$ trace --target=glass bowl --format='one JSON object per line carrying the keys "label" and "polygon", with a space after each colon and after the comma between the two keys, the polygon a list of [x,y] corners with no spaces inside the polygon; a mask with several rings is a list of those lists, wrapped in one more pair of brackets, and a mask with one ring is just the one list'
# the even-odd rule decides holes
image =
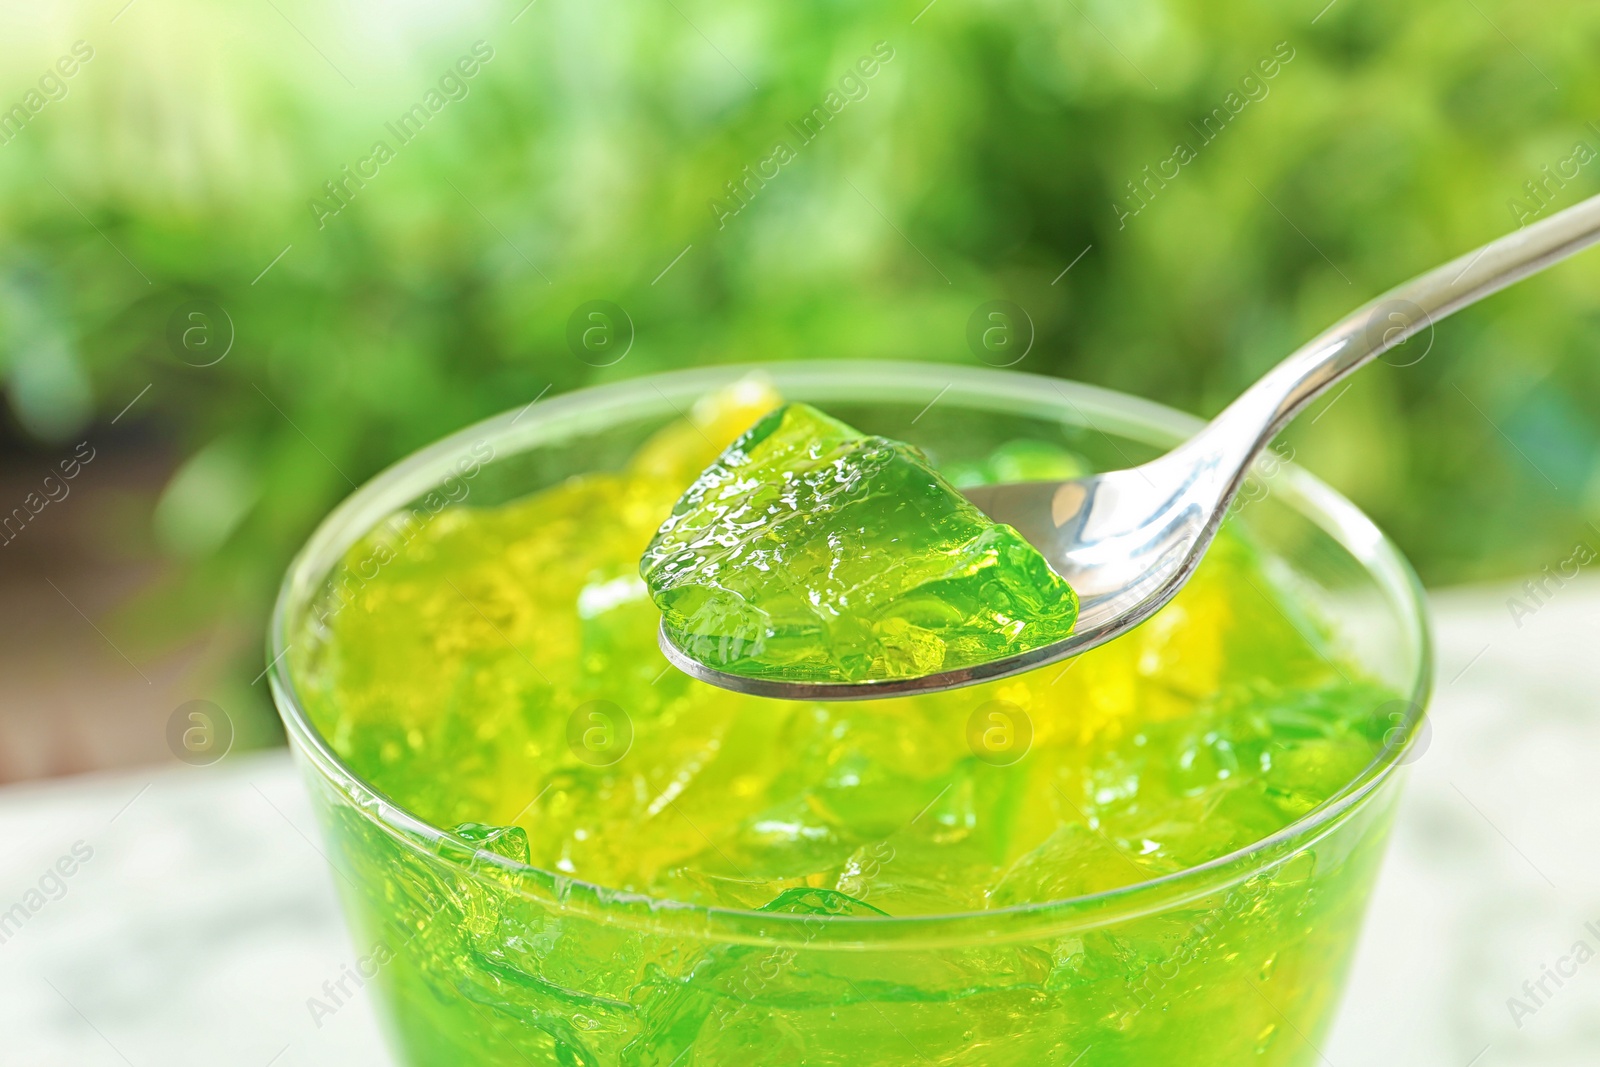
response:
{"label": "glass bowl", "polygon": [[1333,1011],[1388,831],[1403,769],[1419,738],[1433,668],[1421,587],[1395,547],[1352,505],[1288,462],[1263,470],[1233,516],[1344,640],[1352,660],[1403,698],[1372,711],[1389,726],[1377,758],[1335,795],[1273,836],[1201,865],[1103,893],[1010,908],[922,917],[791,914],[692,905],[625,893],[477,849],[409,812],[352,771],[307,715],[301,653],[315,641],[337,583],[363,580],[347,566],[346,551],[383,521],[425,522],[456,501],[483,507],[518,499],[580,473],[621,469],[640,444],[707,394],[760,369],[787,399],[811,402],[852,424],[920,446],[944,466],[973,462],[1019,436],[1062,443],[1100,470],[1133,465],[1164,452],[1201,426],[1194,417],[1107,390],[1014,372],[928,364],[851,362],[737,366],[664,374],[581,390],[492,418],[417,452],[360,488],[325,520],[288,570],[268,637],[273,693],[314,802],[357,946],[361,981],[374,986],[394,1051],[405,1064],[726,1065],[765,1064],[1138,1065],[1310,1065]]}

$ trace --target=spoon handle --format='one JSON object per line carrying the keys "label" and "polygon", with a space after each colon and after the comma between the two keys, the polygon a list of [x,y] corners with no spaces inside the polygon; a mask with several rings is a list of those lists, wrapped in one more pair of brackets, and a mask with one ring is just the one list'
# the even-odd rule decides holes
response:
{"label": "spoon handle", "polygon": [[1594,196],[1539,222],[1502,237],[1466,255],[1408,281],[1353,312],[1296,351],[1244,393],[1190,443],[1228,453],[1225,466],[1242,465],[1267,444],[1307,404],[1360,367],[1447,316],[1600,241],[1600,196]]}

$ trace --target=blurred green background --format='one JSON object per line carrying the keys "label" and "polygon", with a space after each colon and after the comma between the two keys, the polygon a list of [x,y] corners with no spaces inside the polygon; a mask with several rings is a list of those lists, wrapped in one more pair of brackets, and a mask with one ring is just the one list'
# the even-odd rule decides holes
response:
{"label": "blurred green background", "polygon": [[[355,484],[422,444],[480,417],[587,384],[689,365],[750,360],[904,358],[976,364],[967,325],[980,304],[1003,299],[1027,309],[1037,336],[1017,369],[1093,382],[1211,416],[1261,372],[1337,317],[1411,275],[1600,189],[1600,6],[1575,0],[1308,0],[1094,0],[775,5],[677,0],[517,0],[459,5],[115,0],[7,8],[0,16],[0,366],[4,386],[2,512],[19,505],[84,440],[97,458],[0,555],[14,592],[36,565],[106,641],[155,688],[236,707],[246,743],[271,740],[259,640],[278,576],[314,523]],[[1434,586],[1511,576],[1565,560],[1599,512],[1600,256],[1571,262],[1442,324],[1304,415],[1288,435],[1296,456],[1378,518]],[[567,344],[574,309],[601,298],[626,309],[636,340],[611,366]],[[15,592],[7,625],[25,648],[27,594]],[[100,574],[85,598],[63,582]]]}

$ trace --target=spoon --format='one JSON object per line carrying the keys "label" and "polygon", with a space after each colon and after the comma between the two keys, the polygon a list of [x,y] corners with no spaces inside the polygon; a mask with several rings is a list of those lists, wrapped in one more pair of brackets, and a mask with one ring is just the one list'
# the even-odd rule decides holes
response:
{"label": "spoon", "polygon": [[1012,525],[1078,593],[1081,608],[1073,633],[1059,642],[969,667],[916,677],[832,683],[790,682],[733,675],[692,659],[672,643],[663,624],[658,642],[671,664],[697,679],[742,693],[794,700],[854,700],[938,692],[1015,675],[1083,653],[1132,630],[1169,601],[1191,578],[1258,453],[1310,402],[1362,366],[1446,316],[1600,241],[1600,196],[1595,196],[1409,281],[1343,318],[1272,369],[1187,442],[1145,465],[1066,481],[1001,484],[965,489],[965,495],[995,521]]}

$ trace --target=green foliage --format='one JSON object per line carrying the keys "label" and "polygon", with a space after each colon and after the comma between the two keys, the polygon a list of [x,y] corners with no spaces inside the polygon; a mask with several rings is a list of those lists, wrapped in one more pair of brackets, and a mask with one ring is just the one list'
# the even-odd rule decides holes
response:
{"label": "green foliage", "polygon": [[[185,563],[156,613],[174,632],[218,616],[257,628],[288,557],[320,516],[357,483],[417,446],[479,417],[593,381],[724,360],[899,357],[974,363],[966,322],[982,302],[1008,299],[1029,310],[1038,338],[1018,368],[1104,384],[1208,415],[1314,331],[1391,285],[1513,227],[1537,205],[1523,188],[1585,143],[1600,151],[1599,7],[1576,0],[1466,5],[1340,0],[1328,9],[1245,0],[1104,0],[775,5],[542,0],[434,13],[176,1],[125,10],[49,7],[0,46],[6,107],[80,37],[95,54],[0,150],[0,367],[16,426],[41,440],[116,439],[131,423],[171,436],[186,456],[146,535]],[[1565,558],[1595,505],[1600,369],[1595,331],[1600,260],[1590,255],[1441,325],[1420,363],[1368,369],[1325,413],[1294,428],[1298,455],[1378,517],[1435,583],[1505,574]],[[237,336],[220,363],[190,367],[166,340],[173,309],[198,296],[224,307]],[[638,338],[621,363],[577,359],[564,339],[573,309],[598,298],[626,308]],[[323,184],[372,158],[378,140],[393,153],[335,215]],[[431,89],[464,87],[406,144],[388,128]],[[1128,184],[1171,158],[1181,140],[1194,155],[1132,215]],[[1549,192],[1555,210],[1600,187],[1598,162]],[[792,127],[833,93],[846,102],[809,144]],[[725,188],[748,167],[777,171],[738,205]],[[494,52],[471,76],[451,73],[479,40]],[[153,387],[115,431],[106,424],[147,384]],[[1200,130],[1218,107],[1228,120],[1208,144]],[[1268,79],[1261,62],[1292,53]]]}

